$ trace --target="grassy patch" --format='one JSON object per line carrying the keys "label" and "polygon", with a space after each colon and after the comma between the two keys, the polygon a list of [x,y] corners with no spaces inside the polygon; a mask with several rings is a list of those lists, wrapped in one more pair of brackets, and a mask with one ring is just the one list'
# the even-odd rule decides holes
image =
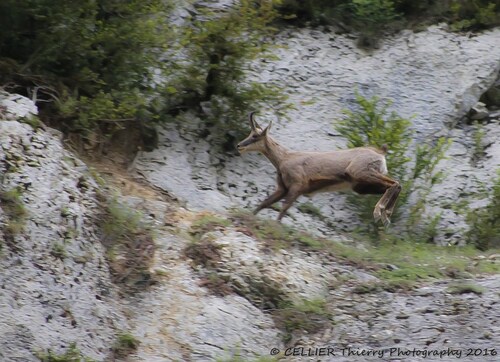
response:
{"label": "grassy patch", "polygon": [[31,116],[19,118],[18,120],[19,122],[27,124],[32,127],[35,131],[43,126],[43,124],[40,119],[36,116],[35,115],[31,115]]}
{"label": "grassy patch", "polygon": [[331,325],[331,316],[326,307],[326,301],[323,299],[313,299],[311,300],[304,300],[294,303],[286,302],[281,305],[279,309],[275,310],[272,314],[278,326],[279,326],[285,331],[284,340],[286,342],[290,341],[293,337],[304,332],[311,333],[315,333]]}
{"label": "grassy patch", "polygon": [[6,220],[2,230],[4,235],[5,240],[9,246],[15,249],[14,240],[15,236],[23,231],[27,214],[25,207],[22,201],[22,193],[20,188],[16,187],[6,191],[0,191],[0,206],[5,214],[6,216]]}
{"label": "grassy patch", "polygon": [[497,171],[497,176],[493,181],[493,187],[491,191],[487,193],[488,199],[488,204],[482,208],[474,210],[469,210],[467,214],[467,222],[470,227],[466,235],[468,243],[470,243],[482,250],[500,248],[500,170]]}
{"label": "grassy patch", "polygon": [[65,259],[67,257],[67,253],[66,249],[64,245],[60,243],[56,243],[52,245],[51,255],[54,256],[54,257],[62,260]]}
{"label": "grassy patch", "polygon": [[192,224],[190,228],[190,233],[194,236],[199,238],[202,235],[210,231],[213,231],[223,229],[231,225],[231,221],[211,214],[203,214],[195,220]]}
{"label": "grassy patch", "polygon": [[322,214],[320,209],[310,202],[304,202],[306,203],[302,203],[297,206],[297,209],[302,212],[308,214],[321,220],[325,219],[324,218],[323,214]]}
{"label": "grassy patch", "polygon": [[151,264],[154,256],[155,248],[153,237],[153,232],[151,226],[144,222],[142,214],[119,202],[115,198],[106,202],[100,218],[100,226],[102,233],[102,239],[103,243],[107,249],[107,257],[114,282],[123,285],[126,292],[135,292],[154,283],[151,272],[149,270]]}
{"label": "grassy patch", "polygon": [[315,249],[321,249],[324,243],[324,239],[316,238],[305,232],[299,231],[273,220],[266,220],[257,218],[252,213],[236,210],[231,213],[230,218],[237,230],[247,235],[250,235],[263,242],[271,249],[276,250],[303,245]]}
{"label": "grassy patch", "polygon": [[326,254],[342,263],[348,264],[366,270],[382,280],[384,290],[408,289],[419,281],[442,278],[461,278],[479,274],[494,274],[500,272],[500,264],[493,260],[488,259],[488,255],[498,253],[498,250],[492,249],[487,252],[481,252],[470,246],[463,247],[457,246],[438,246],[433,244],[402,240],[391,236],[375,245],[364,245],[362,249],[323,238],[319,238],[273,221],[259,219],[251,214],[237,211],[230,216],[237,230],[263,241],[273,249],[286,248],[294,246]]}
{"label": "grassy patch", "polygon": [[123,358],[137,350],[141,342],[131,334],[123,332],[118,334],[117,338],[112,348],[113,354],[115,358]]}
{"label": "grassy patch", "polygon": [[473,293],[477,295],[481,295],[484,293],[485,289],[484,287],[468,282],[466,283],[456,283],[451,285],[447,288],[447,292],[451,294],[460,294]]}
{"label": "grassy patch", "polygon": [[94,360],[84,356],[76,346],[76,343],[71,343],[67,350],[62,354],[56,354],[50,349],[46,352],[38,352],[34,355],[42,362],[93,362]]}

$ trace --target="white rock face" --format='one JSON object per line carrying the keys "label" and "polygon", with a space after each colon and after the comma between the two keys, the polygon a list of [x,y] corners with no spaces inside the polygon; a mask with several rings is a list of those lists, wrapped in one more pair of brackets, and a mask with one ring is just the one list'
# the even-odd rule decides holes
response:
{"label": "white rock face", "polygon": [[0,92],[0,117],[4,119],[11,120],[16,120],[20,118],[30,117],[38,114],[38,110],[34,102],[23,96],[16,94],[11,94],[3,92]]}
{"label": "white rock face", "polygon": [[[95,197],[95,185],[89,176],[85,165],[64,149],[56,132],[34,131],[30,126],[13,121],[0,121],[0,178],[2,191],[8,191],[16,187],[21,189],[21,200],[27,213],[23,230],[13,235],[12,239],[3,232],[6,224],[20,220],[10,220],[5,205],[0,205],[0,237],[2,249],[0,259],[0,361],[38,361],[35,352],[46,352],[50,348],[56,353],[61,353],[74,341],[85,356],[101,361],[107,356],[119,330],[128,330],[127,323],[118,306],[116,289],[111,282],[104,255],[105,251],[96,234],[95,215],[97,204]],[[64,256],[58,256],[55,250],[63,250]]]}
{"label": "white rock face", "polygon": [[[308,29],[286,31],[278,37],[276,50],[279,60],[257,62],[250,77],[263,83],[276,83],[282,85],[297,109],[289,111],[290,121],[275,122],[272,133],[277,140],[290,148],[298,150],[328,150],[344,147],[345,141],[335,134],[333,123],[342,117],[342,110],[353,106],[355,89],[368,98],[374,95],[392,102],[391,109],[405,117],[411,117],[416,134],[416,142],[426,142],[443,135],[451,136],[456,143],[449,152],[450,159],[442,166],[449,171],[446,180],[430,197],[435,199],[433,212],[443,211],[442,229],[453,227],[457,230],[464,226],[460,216],[444,205],[460,197],[460,189],[469,187],[471,174],[489,182],[500,165],[500,157],[496,145],[488,148],[484,165],[470,165],[472,142],[468,129],[451,129],[477,102],[480,96],[495,80],[500,69],[500,28],[472,36],[447,32],[444,26],[432,26],[426,31],[417,33],[406,31],[382,42],[381,47],[371,52],[360,50],[355,45],[355,40],[348,36]],[[212,152],[205,142],[197,137],[191,126],[178,130],[176,126],[166,126],[161,131],[160,148],[152,153],[142,153],[138,159],[137,170],[154,183],[181,197],[190,205],[207,207],[216,210],[233,206],[242,207],[255,207],[274,187],[274,168],[262,155],[220,155]],[[321,194],[314,197],[314,202],[329,222],[329,226],[302,215],[294,207],[290,211],[295,223],[307,224],[310,229],[329,234],[337,228],[351,229],[354,225],[351,211],[346,208],[342,194]],[[261,109],[260,124],[274,120],[271,109]],[[500,142],[492,129],[492,146]],[[277,216],[274,211],[264,210],[262,215]],[[464,150],[463,154],[456,154],[458,149]],[[461,238],[459,234],[447,238]]]}

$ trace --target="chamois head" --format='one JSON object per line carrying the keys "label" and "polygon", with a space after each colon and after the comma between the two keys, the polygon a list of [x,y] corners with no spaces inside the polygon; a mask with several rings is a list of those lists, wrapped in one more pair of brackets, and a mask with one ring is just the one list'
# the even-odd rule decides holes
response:
{"label": "chamois head", "polygon": [[250,112],[249,119],[251,130],[249,136],[239,143],[237,146],[238,151],[241,153],[253,151],[262,151],[265,146],[265,140],[270,129],[272,125],[272,121],[263,131],[254,118],[254,112]]}

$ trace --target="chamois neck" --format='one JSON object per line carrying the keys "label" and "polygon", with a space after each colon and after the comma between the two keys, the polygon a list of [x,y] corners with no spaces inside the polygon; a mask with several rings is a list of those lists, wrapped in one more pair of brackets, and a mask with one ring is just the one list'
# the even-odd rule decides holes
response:
{"label": "chamois neck", "polygon": [[262,153],[264,154],[277,169],[279,169],[279,166],[289,153],[290,151],[285,147],[280,144],[270,137],[268,137],[265,143],[265,148]]}

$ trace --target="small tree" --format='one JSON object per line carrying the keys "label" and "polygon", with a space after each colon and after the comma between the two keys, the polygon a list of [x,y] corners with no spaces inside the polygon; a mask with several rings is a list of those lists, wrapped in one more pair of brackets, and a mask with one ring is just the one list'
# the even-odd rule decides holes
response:
{"label": "small tree", "polygon": [[[416,226],[423,222],[422,217],[425,210],[426,200],[432,186],[442,181],[443,175],[441,171],[436,172],[436,166],[443,158],[450,142],[442,137],[432,144],[430,142],[416,146],[413,159],[408,156],[412,140],[413,133],[410,120],[388,111],[389,102],[380,103],[380,99],[376,97],[368,99],[356,92],[355,97],[357,105],[357,110],[344,110],[345,118],[338,121],[335,127],[338,132],[347,139],[349,147],[373,146],[380,147],[385,144],[389,147],[389,153],[386,158],[389,174],[398,180],[402,186],[402,191],[398,200],[399,205],[406,205],[405,209],[409,209],[408,218],[405,224],[406,230],[409,234],[417,235]],[[357,211],[360,218],[367,227],[365,231],[369,231],[373,235],[377,235],[378,226],[373,222],[373,209],[380,196],[370,196],[368,202],[359,203],[359,195],[349,195],[347,199],[349,204]],[[397,207],[392,221],[397,221],[401,215]],[[418,201],[409,206],[410,195],[415,195]],[[428,220],[428,224],[436,225],[437,219]]]}
{"label": "small tree", "polygon": [[271,25],[278,15],[273,6],[279,1],[271,0],[254,1],[242,0],[227,12],[216,13],[211,10],[205,10],[186,27],[181,44],[191,60],[190,64],[180,70],[180,75],[176,83],[176,93],[182,95],[180,101],[189,108],[197,107],[201,116],[205,119],[207,127],[216,126],[213,130],[226,137],[228,141],[242,136],[246,130],[247,122],[242,122],[249,110],[255,107],[265,100],[267,106],[284,102],[286,97],[280,89],[274,85],[251,82],[246,79],[246,73],[254,59],[265,54],[270,47],[265,38],[272,35],[275,29]]}

